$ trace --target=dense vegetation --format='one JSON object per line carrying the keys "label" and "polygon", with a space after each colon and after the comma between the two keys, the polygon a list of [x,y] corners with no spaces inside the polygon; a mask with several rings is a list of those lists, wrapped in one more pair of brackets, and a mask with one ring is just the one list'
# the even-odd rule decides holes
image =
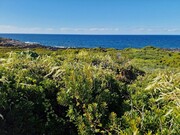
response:
{"label": "dense vegetation", "polygon": [[46,49],[38,48],[29,50],[25,49],[11,48],[0,48],[0,135],[47,135],[76,134],[89,135],[93,134],[134,135],[149,135],[153,134],[162,135],[176,135],[180,134],[180,59],[180,52],[176,52],[164,50],[152,47],[147,47],[140,49],[135,49],[129,48],[124,50],[106,49],[99,48],[97,49],[66,49],[54,51]]}

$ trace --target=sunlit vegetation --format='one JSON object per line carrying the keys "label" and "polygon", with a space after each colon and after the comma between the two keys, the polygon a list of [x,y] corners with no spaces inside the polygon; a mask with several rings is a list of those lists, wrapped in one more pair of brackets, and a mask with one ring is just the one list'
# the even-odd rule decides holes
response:
{"label": "sunlit vegetation", "polygon": [[180,134],[180,56],[180,52],[175,52],[152,47],[147,47],[140,49],[129,48],[122,50],[97,48],[93,49],[65,49],[53,51],[41,48],[30,49],[8,48],[0,48],[0,135],[56,135],[67,134],[74,135],[78,134],[83,135],[103,134],[114,135],[176,135]]}

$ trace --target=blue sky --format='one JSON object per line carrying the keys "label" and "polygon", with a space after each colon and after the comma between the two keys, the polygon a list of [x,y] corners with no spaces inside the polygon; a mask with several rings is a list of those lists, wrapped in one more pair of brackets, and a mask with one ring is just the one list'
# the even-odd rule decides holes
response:
{"label": "blue sky", "polygon": [[0,0],[0,33],[40,33],[63,34],[180,34],[180,0]]}

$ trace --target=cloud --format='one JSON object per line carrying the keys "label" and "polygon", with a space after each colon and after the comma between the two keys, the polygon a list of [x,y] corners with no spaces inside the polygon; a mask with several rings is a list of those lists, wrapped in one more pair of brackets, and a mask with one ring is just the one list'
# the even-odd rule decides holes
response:
{"label": "cloud", "polygon": [[45,34],[46,33],[63,34],[111,34],[115,33],[114,34],[118,33],[120,29],[118,28],[112,28],[98,27],[82,28],[84,27],[80,28],[82,27],[75,28],[69,27],[62,27],[58,29],[56,28],[49,28],[33,27],[21,27],[9,25],[0,25],[0,33],[41,33]]}
{"label": "cloud", "polygon": [[0,33],[45,33],[43,34],[48,33],[54,33],[55,31],[55,29],[53,28],[47,28],[33,27],[21,27],[9,25],[0,25]]}
{"label": "cloud", "polygon": [[63,33],[70,33],[68,32],[73,33],[86,33],[89,34],[87,33],[93,34],[91,33],[100,34],[111,33],[115,33],[119,31],[119,28],[109,28],[99,27],[85,28],[72,28],[64,27],[66,28],[62,28],[58,29],[61,30],[58,32]]}
{"label": "cloud", "polygon": [[122,27],[121,29],[119,28],[101,27],[67,27],[55,28],[47,27],[49,28],[35,27],[21,27],[10,25],[0,25],[0,33],[33,33],[52,34],[180,34],[180,28],[176,27],[171,27],[167,28],[163,27]]}
{"label": "cloud", "polygon": [[139,34],[137,33],[152,34],[180,34],[180,28],[176,27],[167,27],[169,28],[161,27],[136,27],[138,28],[134,28],[133,31],[133,32]]}
{"label": "cloud", "polygon": [[169,29],[165,29],[165,31],[170,32],[180,32],[180,28],[173,28]]}

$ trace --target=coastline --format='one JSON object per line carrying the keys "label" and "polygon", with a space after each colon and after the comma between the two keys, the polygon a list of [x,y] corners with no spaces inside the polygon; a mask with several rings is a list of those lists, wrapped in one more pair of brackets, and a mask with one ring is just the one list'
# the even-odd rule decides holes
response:
{"label": "coastline", "polygon": [[[21,49],[26,48],[32,49],[35,48],[42,48],[52,50],[70,49],[88,49],[90,48],[82,47],[66,47],[62,46],[64,47],[58,46],[60,47],[56,46],[46,46],[35,42],[31,43],[33,42],[24,42],[22,41],[9,38],[0,37],[0,48],[17,48]],[[168,51],[179,52],[180,52],[180,48],[160,48],[160,49]],[[150,46],[145,46],[142,48],[151,47],[157,48],[158,47]],[[99,47],[102,49],[107,49],[109,48],[105,48]],[[119,49],[113,48],[117,50],[121,50],[123,49]],[[93,49],[92,47],[91,49]]]}

